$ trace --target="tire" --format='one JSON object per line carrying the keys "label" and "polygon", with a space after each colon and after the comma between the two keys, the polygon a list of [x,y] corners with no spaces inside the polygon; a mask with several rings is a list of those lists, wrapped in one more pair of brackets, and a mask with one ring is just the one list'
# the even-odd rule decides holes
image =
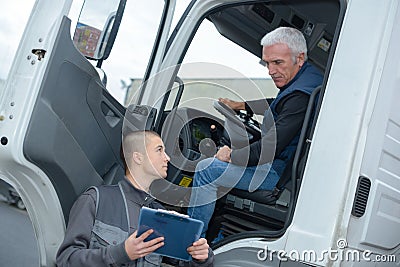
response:
{"label": "tire", "polygon": [[19,199],[16,204],[18,208],[22,210],[26,209],[25,205],[21,199]]}

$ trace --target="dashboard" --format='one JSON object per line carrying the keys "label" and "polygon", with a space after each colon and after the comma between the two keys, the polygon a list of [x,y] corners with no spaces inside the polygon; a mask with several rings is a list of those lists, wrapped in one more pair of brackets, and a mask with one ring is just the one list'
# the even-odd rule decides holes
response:
{"label": "dashboard", "polygon": [[[163,120],[162,138],[163,138],[167,153],[170,157],[167,180],[175,184],[182,185],[182,181],[187,181],[191,180],[198,162],[206,158],[213,157],[217,151],[218,147],[226,145],[230,146],[230,138],[224,128],[225,121],[210,114],[200,110],[184,107],[176,110],[172,113],[166,112]],[[248,138],[247,142],[251,142],[256,140],[254,134],[248,133]],[[188,181],[186,187],[191,183]]]}
{"label": "dashboard", "polygon": [[189,124],[191,135],[191,139],[192,149],[197,152],[201,152],[201,148],[200,145],[203,140],[207,138],[213,140],[216,146],[220,146],[221,138],[223,135],[223,127],[217,122],[211,119],[207,118],[197,118],[192,120]]}

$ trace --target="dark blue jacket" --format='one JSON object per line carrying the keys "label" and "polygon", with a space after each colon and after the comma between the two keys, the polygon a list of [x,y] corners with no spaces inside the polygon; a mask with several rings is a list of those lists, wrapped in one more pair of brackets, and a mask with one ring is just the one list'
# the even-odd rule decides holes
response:
{"label": "dark blue jacket", "polygon": [[[276,109],[276,108],[280,101],[289,95],[297,91],[302,92],[310,96],[314,89],[322,84],[323,79],[323,75],[319,70],[309,63],[305,61],[305,63],[296,75],[285,87],[281,88],[277,96],[270,105],[270,111],[268,109],[264,115],[264,119],[268,118],[268,114],[271,111],[275,122],[278,115]],[[279,175],[281,175],[287,163],[295,152],[297,145],[299,141],[300,131],[299,131],[289,144],[279,155],[275,155],[275,158],[273,162],[272,167]],[[268,130],[265,127],[266,123],[264,121],[261,128],[264,136]]]}

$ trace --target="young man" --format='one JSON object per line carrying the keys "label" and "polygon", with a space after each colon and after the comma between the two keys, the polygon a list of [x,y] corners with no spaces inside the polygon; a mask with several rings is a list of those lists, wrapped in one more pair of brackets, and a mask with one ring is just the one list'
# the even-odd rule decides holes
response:
{"label": "young man", "polygon": [[[70,213],[69,221],[64,240],[57,254],[57,263],[58,267],[69,266],[75,267],[84,266],[133,266],[138,267],[161,266],[162,257],[152,252],[164,245],[162,236],[148,241],[143,241],[154,231],[151,229],[137,237],[137,227],[139,212],[142,206],[153,208],[163,208],[161,204],[157,202],[148,194],[149,186],[153,181],[167,176],[168,163],[170,159],[164,150],[164,145],[159,135],[151,131],[137,131],[126,134],[123,140],[126,174],[125,178],[116,185],[101,186],[91,188],[82,194],[75,202]],[[185,266],[213,267],[213,254],[205,239],[201,238],[186,250],[194,259]]]}
{"label": "young man", "polygon": [[280,90],[276,98],[251,101],[247,102],[238,102],[227,99],[218,99],[233,109],[253,110],[257,115],[265,111],[262,126],[262,139],[244,148],[235,149],[225,146],[218,151],[215,157],[203,160],[197,165],[194,180],[188,215],[204,222],[203,237],[205,235],[209,221],[214,211],[217,194],[217,188],[221,186],[229,188],[233,187],[252,192],[257,189],[272,190],[275,186],[295,151],[298,143],[300,133],[308,103],[309,97],[315,88],[322,84],[323,76],[314,66],[307,62],[307,48],[305,39],[301,32],[296,29],[287,27],[280,27],[265,35],[261,41],[263,47],[262,58],[276,86]]}

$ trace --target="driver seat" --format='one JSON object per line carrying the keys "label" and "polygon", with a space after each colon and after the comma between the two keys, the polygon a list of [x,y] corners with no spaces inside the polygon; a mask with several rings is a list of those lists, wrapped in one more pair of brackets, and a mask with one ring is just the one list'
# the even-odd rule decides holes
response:
{"label": "driver seat", "polygon": [[229,235],[252,230],[278,230],[283,228],[288,217],[289,211],[289,206],[295,204],[296,195],[300,186],[308,152],[311,142],[316,120],[316,109],[320,91],[323,86],[318,86],[310,96],[296,151],[287,165],[276,186],[273,190],[259,190],[251,192],[234,188],[223,198],[217,204],[214,219],[219,223],[210,229],[209,236],[211,238],[217,234],[217,228],[221,228],[220,233],[225,237]]}

